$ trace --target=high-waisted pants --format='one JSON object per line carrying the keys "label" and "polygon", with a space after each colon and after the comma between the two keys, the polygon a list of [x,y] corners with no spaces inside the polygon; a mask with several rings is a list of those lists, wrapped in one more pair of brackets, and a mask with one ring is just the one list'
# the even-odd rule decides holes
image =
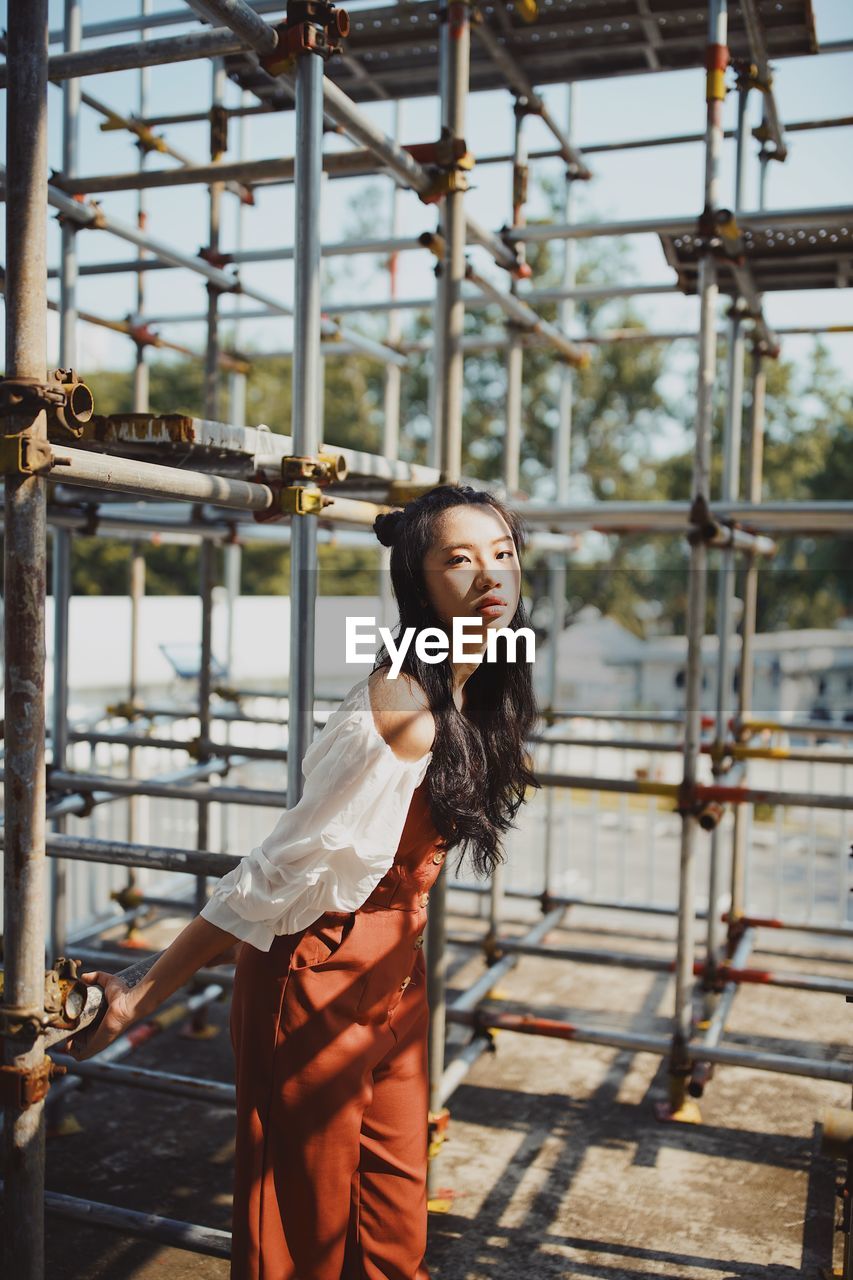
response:
{"label": "high-waisted pants", "polygon": [[427,1224],[426,1179],[428,1139],[427,998],[423,947],[428,889],[440,872],[444,856],[423,800],[416,791],[394,864],[367,901],[353,914],[327,913],[300,934],[277,936],[267,954],[247,944],[242,947],[233,991],[231,1034],[236,1063],[237,1123],[231,1280],[429,1280],[424,1260]]}

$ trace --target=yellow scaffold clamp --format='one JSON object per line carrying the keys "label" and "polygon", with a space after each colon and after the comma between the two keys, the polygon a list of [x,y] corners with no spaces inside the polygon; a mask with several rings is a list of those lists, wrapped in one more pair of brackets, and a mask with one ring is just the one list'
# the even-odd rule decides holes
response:
{"label": "yellow scaffold clamp", "polygon": [[53,451],[47,441],[25,432],[0,437],[0,476],[30,476],[49,471],[54,465]]}

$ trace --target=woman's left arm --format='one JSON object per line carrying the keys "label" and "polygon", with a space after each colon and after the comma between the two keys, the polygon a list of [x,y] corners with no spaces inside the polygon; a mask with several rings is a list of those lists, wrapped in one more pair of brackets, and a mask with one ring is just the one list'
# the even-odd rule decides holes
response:
{"label": "woman's left arm", "polygon": [[151,1016],[165,1001],[200,969],[220,958],[240,943],[238,938],[198,915],[192,920],[163,952],[139,962],[121,975],[113,975],[101,972],[87,972],[82,977],[90,984],[97,983],[104,987],[107,1009],[102,1019],[68,1041],[65,1051],[78,1060],[89,1058],[100,1052],[136,1022]]}

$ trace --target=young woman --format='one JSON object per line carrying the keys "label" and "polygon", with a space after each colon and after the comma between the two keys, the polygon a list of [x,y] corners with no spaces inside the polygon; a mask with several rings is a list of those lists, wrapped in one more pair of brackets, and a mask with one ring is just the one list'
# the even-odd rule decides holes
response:
{"label": "young woman", "polygon": [[492,495],[467,486],[441,485],[374,523],[379,541],[392,548],[390,575],[401,618],[395,646],[406,627],[437,627],[451,639],[454,617],[481,620],[470,661],[425,663],[410,645],[398,677],[391,679],[384,645],[371,674],[355,684],[304,755],[304,795],[280,819],[269,837],[218,883],[207,905],[132,986],[101,972],[85,976],[104,985],[109,1010],[97,1030],[69,1045],[76,1058],[90,1057],[155,1009],[198,969],[224,957],[226,947],[239,946],[231,1015],[237,1098],[232,1280],[426,1280],[427,1058],[428,1011],[423,947],[429,892],[450,849],[470,854],[475,870],[487,876],[504,857],[501,840],[533,784],[524,742],[536,716],[530,668],[522,655],[513,663],[499,640],[496,660],[483,662],[488,629],[529,625],[521,598],[520,556],[527,542],[521,521]]}

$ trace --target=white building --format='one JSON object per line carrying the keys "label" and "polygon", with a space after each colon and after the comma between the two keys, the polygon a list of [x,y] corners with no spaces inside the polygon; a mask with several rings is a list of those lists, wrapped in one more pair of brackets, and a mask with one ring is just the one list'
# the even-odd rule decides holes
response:
{"label": "white building", "polygon": [[[828,720],[853,722],[853,626],[842,625],[835,629],[807,629],[757,634],[754,643],[754,691],[751,712],[773,718]],[[647,639],[637,653],[614,657],[609,661],[621,678],[620,687],[633,689],[633,700],[621,708],[666,714],[683,711],[687,644],[685,636],[667,636]],[[707,634],[703,639],[703,711],[713,712],[716,699],[717,637]],[[737,689],[740,637],[732,638],[732,707]]]}

